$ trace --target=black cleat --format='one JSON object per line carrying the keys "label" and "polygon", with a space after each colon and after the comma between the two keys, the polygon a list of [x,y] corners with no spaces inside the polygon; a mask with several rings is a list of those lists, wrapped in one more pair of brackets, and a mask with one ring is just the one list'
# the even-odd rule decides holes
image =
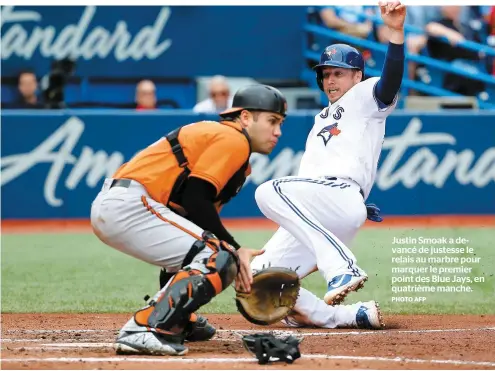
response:
{"label": "black cleat", "polygon": [[190,342],[201,341],[206,341],[211,339],[215,335],[216,331],[215,327],[208,323],[207,319],[199,315],[196,315],[196,321],[190,321],[185,331],[185,340]]}

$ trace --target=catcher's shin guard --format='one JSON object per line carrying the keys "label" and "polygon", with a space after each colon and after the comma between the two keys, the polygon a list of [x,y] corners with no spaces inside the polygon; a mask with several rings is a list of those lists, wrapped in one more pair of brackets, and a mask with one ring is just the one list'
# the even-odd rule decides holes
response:
{"label": "catcher's shin guard", "polygon": [[137,312],[134,317],[137,324],[149,327],[159,332],[176,334],[182,332],[188,323],[190,314],[209,302],[217,295],[230,285],[236,276],[239,268],[239,263],[237,255],[234,249],[224,242],[216,239],[210,234],[205,232],[203,235],[204,243],[215,251],[205,262],[194,262],[178,272],[147,306]]}

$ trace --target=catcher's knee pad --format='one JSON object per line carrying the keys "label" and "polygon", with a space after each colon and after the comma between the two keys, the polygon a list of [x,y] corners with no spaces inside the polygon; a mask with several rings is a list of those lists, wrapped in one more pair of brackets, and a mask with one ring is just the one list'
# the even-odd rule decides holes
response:
{"label": "catcher's knee pad", "polygon": [[147,326],[160,331],[175,333],[181,332],[188,322],[191,313],[211,301],[213,297],[217,295],[230,285],[236,276],[239,268],[238,258],[236,252],[230,246],[207,235],[203,235],[205,243],[209,246],[213,244],[213,254],[204,262],[194,262],[178,272],[146,307],[135,313],[135,321],[142,326]]}

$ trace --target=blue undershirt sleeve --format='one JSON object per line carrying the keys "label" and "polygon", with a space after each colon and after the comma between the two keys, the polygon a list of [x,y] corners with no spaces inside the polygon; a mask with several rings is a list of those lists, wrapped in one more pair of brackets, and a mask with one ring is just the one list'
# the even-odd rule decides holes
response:
{"label": "blue undershirt sleeve", "polygon": [[374,93],[380,109],[385,108],[392,104],[399,91],[402,81],[404,70],[404,44],[399,44],[389,43],[385,61],[383,66],[381,78],[375,86]]}

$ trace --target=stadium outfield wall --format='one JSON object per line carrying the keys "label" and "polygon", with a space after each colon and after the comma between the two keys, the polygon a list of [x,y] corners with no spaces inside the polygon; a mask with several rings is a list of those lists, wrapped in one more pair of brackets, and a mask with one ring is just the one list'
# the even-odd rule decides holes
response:
{"label": "stadium outfield wall", "polygon": [[[123,110],[15,111],[4,110],[2,114],[1,157],[1,204],[2,219],[65,219],[89,217],[91,203],[101,186],[105,176],[111,176],[115,170],[137,152],[178,126],[201,120],[216,120],[215,116],[193,114],[189,111],[159,111],[146,113]],[[386,215],[413,216],[470,214],[475,215],[495,215],[495,112],[472,113],[459,111],[439,114],[397,112],[388,119],[383,153],[380,159],[376,183],[368,201],[377,203]],[[222,217],[250,218],[262,216],[254,201],[254,192],[257,186],[268,179],[296,174],[315,112],[289,114],[283,128],[283,135],[277,147],[270,156],[252,155],[252,173],[240,194],[223,209]]]}

